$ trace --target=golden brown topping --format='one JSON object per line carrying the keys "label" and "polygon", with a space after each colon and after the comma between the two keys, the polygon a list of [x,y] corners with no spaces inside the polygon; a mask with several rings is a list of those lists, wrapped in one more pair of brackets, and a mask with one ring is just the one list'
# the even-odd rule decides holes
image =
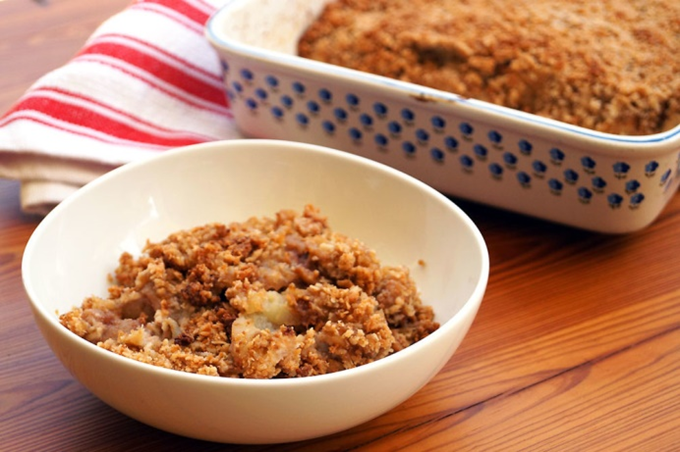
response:
{"label": "golden brown topping", "polygon": [[415,286],[405,268],[381,266],[374,252],[358,241],[332,231],[318,209],[307,205],[300,216],[292,211],[279,211],[274,218],[252,218],[242,223],[205,225],[173,234],[159,243],[147,243],[144,254],[136,259],[126,253],[121,256],[115,275],[117,284],[111,287],[107,299],[90,297],[78,308],[61,316],[62,324],[78,335],[106,349],[133,359],[167,368],[209,375],[252,378],[297,377],[322,374],[352,368],[380,359],[421,339],[437,329],[432,309],[422,304]]}
{"label": "golden brown topping", "polygon": [[298,51],[301,56],[459,94],[600,131],[618,134],[650,134],[670,129],[680,124],[680,29],[680,2],[673,0],[606,0],[595,2],[584,0],[465,0],[338,0],[332,2],[301,38]]}

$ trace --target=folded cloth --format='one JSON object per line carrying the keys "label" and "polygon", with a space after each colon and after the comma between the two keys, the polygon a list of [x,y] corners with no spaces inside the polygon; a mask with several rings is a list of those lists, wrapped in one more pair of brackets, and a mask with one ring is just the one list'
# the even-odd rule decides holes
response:
{"label": "folded cloth", "polygon": [[166,149],[220,139],[238,138],[223,87],[220,61],[202,32],[205,22],[226,0],[139,0],[101,24],[73,59],[35,82],[13,107],[0,118],[0,177],[21,180],[21,206],[25,212],[44,214],[67,196],[89,181],[120,165],[154,155]]}

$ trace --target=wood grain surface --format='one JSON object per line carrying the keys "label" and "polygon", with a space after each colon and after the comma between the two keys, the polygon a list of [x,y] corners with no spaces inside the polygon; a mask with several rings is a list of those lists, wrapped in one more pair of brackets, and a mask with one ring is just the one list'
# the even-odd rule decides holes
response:
{"label": "wood grain surface", "polygon": [[[601,451],[680,451],[680,197],[676,196],[655,223],[640,233],[606,237],[456,200],[478,225],[487,242],[492,262],[488,291],[476,320],[458,352],[432,381],[406,402],[379,418],[340,434],[301,443],[272,446],[237,446],[201,442],[162,432],[126,417],[99,401],[69,375],[50,351],[36,327],[21,282],[20,264],[24,247],[40,218],[22,214],[19,205],[19,183],[0,179],[0,451],[7,451],[300,450]],[[102,20],[129,4],[128,0],[54,0],[42,6],[28,0],[0,0],[0,112],[4,112],[40,76],[66,62]]]}

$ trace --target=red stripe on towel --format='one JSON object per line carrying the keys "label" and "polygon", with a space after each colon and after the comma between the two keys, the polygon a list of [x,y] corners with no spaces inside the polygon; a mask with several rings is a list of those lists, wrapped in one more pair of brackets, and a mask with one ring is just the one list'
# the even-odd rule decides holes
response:
{"label": "red stripe on towel", "polygon": [[89,51],[90,45],[96,45],[100,41],[115,40],[128,41],[149,49],[150,51],[159,53],[185,67],[189,70],[202,75],[208,79],[212,79],[216,85],[221,85],[222,81],[222,77],[220,73],[216,73],[206,70],[205,68],[195,64],[188,60],[168,51],[163,48],[134,36],[115,33],[100,34],[77,54],[94,53]]}
{"label": "red stripe on towel", "polygon": [[198,22],[173,8],[168,8],[161,3],[150,1],[143,1],[143,2],[132,5],[130,9],[147,11],[167,18],[197,34],[202,35],[204,30],[204,22]]}
{"label": "red stripe on towel", "polygon": [[219,105],[209,102],[203,101],[203,99],[197,98],[172,87],[165,86],[163,81],[148,73],[145,69],[141,69],[137,72],[122,64],[118,60],[102,58],[96,55],[83,55],[76,58],[76,61],[84,61],[96,63],[108,66],[125,74],[126,75],[141,81],[170,97],[182,102],[194,108],[203,110],[222,115],[231,115],[230,110],[225,107],[226,103]]}
{"label": "red stripe on towel", "polygon": [[151,122],[137,116],[128,111],[107,104],[97,99],[57,87],[43,87],[32,91],[31,96],[39,96],[43,93],[42,97],[47,97],[52,93],[69,98],[74,99],[71,103],[65,100],[61,103],[70,104],[79,101],[107,111],[110,116],[121,116],[137,124],[141,127],[155,130],[152,133],[162,136],[181,136],[187,138],[193,138],[200,141],[208,141],[215,140],[216,138],[189,131],[179,131],[176,129],[170,129]]}
{"label": "red stripe on towel", "polygon": [[[188,2],[175,0],[146,0],[142,2],[146,5],[154,4],[162,6],[177,12],[181,14],[202,27],[210,16],[210,13],[206,13],[205,9],[201,10],[196,8]],[[214,8],[207,4],[203,3],[203,5],[208,7],[208,10],[214,10]]]}
{"label": "red stripe on towel", "polygon": [[[6,116],[3,125],[21,119],[27,119],[42,123],[61,130],[66,130],[71,133],[105,141],[100,135],[86,132],[79,128],[84,127],[124,140],[157,145],[167,147],[175,147],[207,141],[190,132],[184,135],[179,131],[171,136],[164,136],[166,133],[155,133],[137,128],[130,124],[126,124],[111,117],[83,106],[61,101],[44,96],[36,95],[27,97],[17,106],[19,107]],[[55,121],[39,120],[29,114],[30,110],[43,113]],[[78,127],[69,128],[68,123]]]}
{"label": "red stripe on towel", "polygon": [[[111,42],[99,42],[88,47],[87,55],[104,55],[124,61],[141,69],[156,79],[161,80],[190,95],[215,104],[215,108],[227,108],[226,97],[221,86],[206,83],[190,74],[189,72],[168,63],[149,54],[125,45]],[[152,83],[156,88],[161,89],[157,83]],[[151,83],[149,78],[145,78],[146,83]]]}

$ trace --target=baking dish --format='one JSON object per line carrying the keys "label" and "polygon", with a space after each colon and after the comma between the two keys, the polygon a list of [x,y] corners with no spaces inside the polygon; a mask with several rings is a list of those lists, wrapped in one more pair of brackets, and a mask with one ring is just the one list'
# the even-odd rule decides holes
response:
{"label": "baking dish", "polygon": [[628,233],[642,229],[654,221],[677,190],[680,178],[680,125],[664,133],[642,136],[630,136],[607,134],[445,92],[298,57],[296,51],[298,38],[330,0],[232,0],[212,16],[206,25],[206,36],[217,51],[224,68],[224,84],[237,126],[246,137],[293,140],[331,147],[379,161],[418,178],[445,194],[588,230],[606,233]]}

